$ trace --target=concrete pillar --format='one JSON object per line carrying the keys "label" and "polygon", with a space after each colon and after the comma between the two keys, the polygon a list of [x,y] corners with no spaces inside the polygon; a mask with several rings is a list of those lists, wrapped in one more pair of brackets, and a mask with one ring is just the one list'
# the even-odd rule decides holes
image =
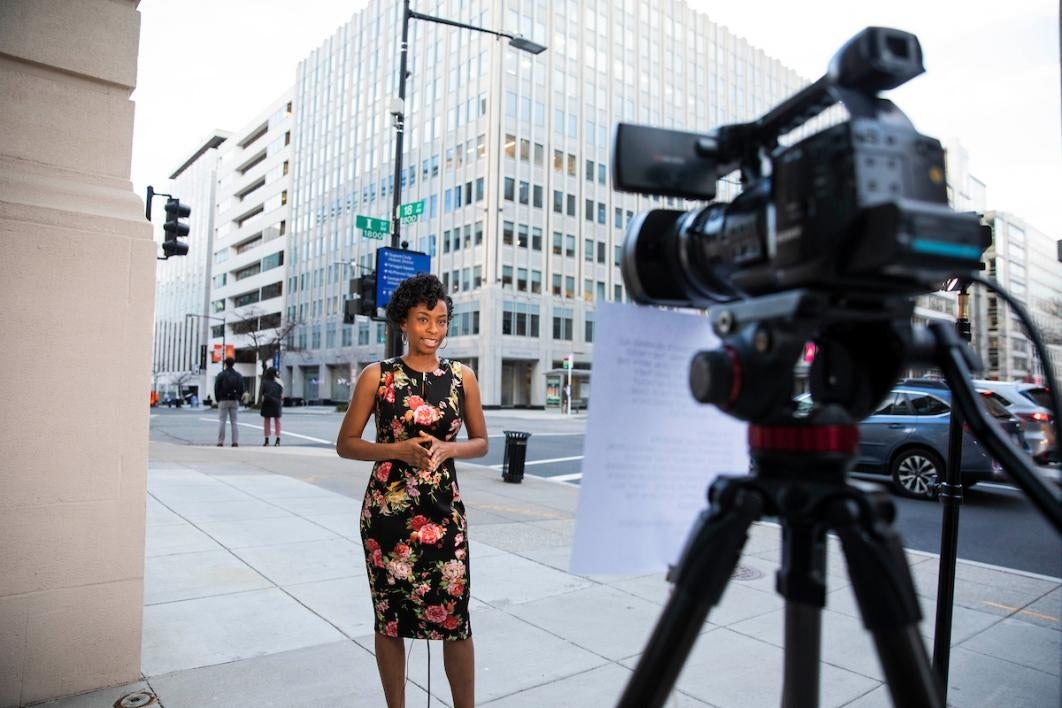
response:
{"label": "concrete pillar", "polygon": [[130,99],[136,80],[139,21],[136,0],[5,0],[0,3],[0,299],[0,329],[6,346],[0,413],[0,699],[4,708],[137,680],[140,666],[148,426],[155,244],[129,180],[134,106]]}

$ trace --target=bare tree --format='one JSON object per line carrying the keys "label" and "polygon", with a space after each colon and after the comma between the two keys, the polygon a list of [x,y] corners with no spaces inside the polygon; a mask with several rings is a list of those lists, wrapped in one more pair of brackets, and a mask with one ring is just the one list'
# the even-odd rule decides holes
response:
{"label": "bare tree", "polygon": [[239,321],[233,324],[233,331],[237,334],[244,334],[252,341],[248,349],[252,351],[260,365],[262,376],[268,370],[270,361],[294,329],[303,323],[298,320],[283,320],[280,313],[264,314],[257,308],[250,308],[244,311],[236,313]]}

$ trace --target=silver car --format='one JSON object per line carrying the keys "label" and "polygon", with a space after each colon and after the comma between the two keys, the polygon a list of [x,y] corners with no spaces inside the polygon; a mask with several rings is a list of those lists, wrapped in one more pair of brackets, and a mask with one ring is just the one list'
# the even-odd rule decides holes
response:
{"label": "silver car", "polygon": [[1024,436],[1032,452],[1034,460],[1040,465],[1059,460],[1053,417],[1050,406],[1050,391],[1045,387],[1030,383],[975,380],[974,385],[981,394],[1005,405],[1009,411],[1021,420]]}

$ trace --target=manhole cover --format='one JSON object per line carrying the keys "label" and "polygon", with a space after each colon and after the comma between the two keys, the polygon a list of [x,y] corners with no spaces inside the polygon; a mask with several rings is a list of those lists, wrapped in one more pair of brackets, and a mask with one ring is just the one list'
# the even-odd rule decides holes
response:
{"label": "manhole cover", "polygon": [[749,581],[758,579],[764,577],[764,573],[754,568],[738,565],[731,575],[731,579],[739,581]]}
{"label": "manhole cover", "polygon": [[125,695],[118,699],[114,704],[114,708],[140,708],[147,706],[156,705],[157,699],[155,695],[148,691],[139,691]]}

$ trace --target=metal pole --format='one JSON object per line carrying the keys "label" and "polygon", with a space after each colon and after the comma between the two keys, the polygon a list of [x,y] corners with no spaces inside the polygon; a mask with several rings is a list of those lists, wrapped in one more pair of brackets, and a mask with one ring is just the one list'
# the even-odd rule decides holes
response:
{"label": "metal pole", "polygon": [[[960,408],[953,399],[950,412],[948,448],[948,461],[945,467],[944,479],[940,485],[939,499],[943,507],[933,654],[933,668],[939,678],[943,693],[942,699],[946,702],[950,660],[950,645],[951,641],[960,508],[963,502],[963,491],[961,483],[961,467],[964,419]],[[962,281],[960,285],[956,323],[957,334],[966,342],[971,341],[971,329],[968,317],[968,282]]]}
{"label": "metal pole", "polygon": [[[403,6],[398,85],[398,103],[394,114],[395,142],[392,211],[392,224],[391,247],[397,249],[401,247],[401,221],[399,213],[401,202],[401,182],[403,167],[403,144],[405,120],[405,105],[408,51],[408,42],[409,22],[411,15],[409,0],[403,0]],[[387,328],[387,341],[385,356],[390,358],[402,355],[402,345],[398,328],[388,321]]]}

